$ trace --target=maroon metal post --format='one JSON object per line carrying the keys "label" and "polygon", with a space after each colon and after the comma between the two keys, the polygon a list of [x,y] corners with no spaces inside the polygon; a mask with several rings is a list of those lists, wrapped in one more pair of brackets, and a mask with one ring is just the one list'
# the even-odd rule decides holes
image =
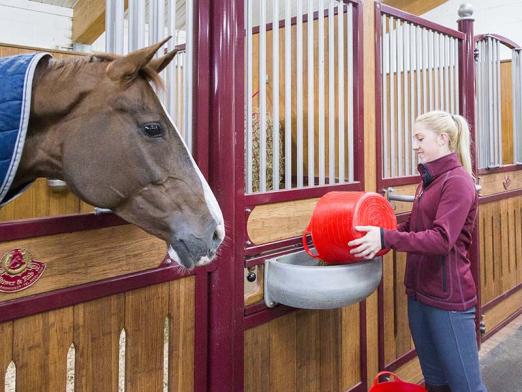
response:
{"label": "maroon metal post", "polygon": [[[462,4],[458,11],[458,30],[465,34],[465,38],[459,44],[459,70],[460,112],[467,120],[470,127],[472,164],[473,172],[478,176],[478,163],[477,136],[475,110],[475,97],[476,93],[475,84],[475,52],[474,25],[473,10],[469,4]],[[479,221],[478,214],[475,229],[472,236],[472,245],[470,251],[471,269],[477,288],[478,303],[476,307],[477,341],[480,345],[481,298],[480,293],[481,286],[480,281],[480,276]]]}
{"label": "maroon metal post", "polygon": [[[243,260],[240,249],[244,248],[235,229],[243,226],[237,224],[242,218],[242,208],[239,195],[243,196],[243,172],[242,168],[243,152],[242,135],[244,131],[244,33],[243,1],[209,1],[206,13],[208,20],[198,20],[199,25],[208,23],[209,60],[208,73],[209,87],[208,91],[209,97],[208,113],[202,112],[197,107],[198,117],[208,115],[209,181],[223,212],[226,229],[226,239],[219,251],[219,255],[209,276],[208,319],[208,368],[207,391],[243,391]],[[197,72],[205,72],[205,68],[199,68]]]}

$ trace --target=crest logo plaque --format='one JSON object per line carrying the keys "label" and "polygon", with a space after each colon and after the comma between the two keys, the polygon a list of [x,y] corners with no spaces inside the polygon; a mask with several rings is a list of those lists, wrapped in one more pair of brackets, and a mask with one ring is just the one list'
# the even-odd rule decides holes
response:
{"label": "crest logo plaque", "polygon": [[20,291],[29,287],[35,283],[42,275],[46,267],[44,263],[32,259],[31,254],[25,249],[16,248],[3,254],[0,260],[0,292],[9,293]]}

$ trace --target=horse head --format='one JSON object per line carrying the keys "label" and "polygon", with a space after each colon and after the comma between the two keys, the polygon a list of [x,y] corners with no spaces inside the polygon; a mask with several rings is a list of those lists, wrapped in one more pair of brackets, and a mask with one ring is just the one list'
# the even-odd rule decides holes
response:
{"label": "horse head", "polygon": [[215,197],[188,150],[183,140],[150,83],[159,81],[158,73],[174,58],[175,50],[159,58],[152,58],[165,41],[131,53],[125,56],[105,55],[92,56],[87,59],[64,61],[49,60],[38,66],[33,88],[32,106],[28,134],[17,179],[20,183],[39,176],[63,179],[78,197],[95,206],[111,209],[114,213],[167,242],[171,258],[189,268],[210,262],[224,238],[224,223],[222,214]]}

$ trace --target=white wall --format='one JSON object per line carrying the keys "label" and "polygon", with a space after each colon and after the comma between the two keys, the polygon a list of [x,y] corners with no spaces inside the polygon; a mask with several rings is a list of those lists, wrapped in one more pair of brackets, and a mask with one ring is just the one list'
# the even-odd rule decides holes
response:
{"label": "white wall", "polygon": [[[474,30],[475,34],[495,33],[503,36],[515,42],[519,45],[522,45],[522,0],[472,0],[470,3],[474,11],[473,16],[475,20],[474,25]],[[463,2],[462,0],[450,0],[440,6],[421,16],[422,17],[457,30],[458,8]],[[511,52],[505,50],[501,52],[502,59],[511,58]]]}
{"label": "white wall", "polygon": [[67,49],[71,48],[72,21],[72,9],[54,6],[26,0],[0,0],[0,42],[14,44],[53,49]]}

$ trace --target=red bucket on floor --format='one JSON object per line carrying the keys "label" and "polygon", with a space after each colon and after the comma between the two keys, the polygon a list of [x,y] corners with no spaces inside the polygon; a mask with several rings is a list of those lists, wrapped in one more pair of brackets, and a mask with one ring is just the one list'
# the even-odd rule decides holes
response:
{"label": "red bucket on floor", "polygon": [[[310,221],[303,235],[302,239],[304,248],[310,256],[320,259],[329,264],[344,264],[362,261],[349,253],[348,241],[362,237],[367,233],[357,231],[354,226],[376,226],[388,229],[395,229],[397,224],[396,218],[392,208],[388,201],[379,194],[371,192],[329,192],[320,198],[314,210]],[[313,255],[308,247],[306,237],[310,233],[317,254]],[[388,252],[388,249],[383,249],[376,255],[381,256]]]}
{"label": "red bucket on floor", "polygon": [[[377,374],[371,387],[368,392],[427,392],[427,390],[419,385],[402,381],[398,376],[393,373],[386,371],[384,371]],[[379,382],[381,377],[385,377],[390,379],[389,381]]]}

